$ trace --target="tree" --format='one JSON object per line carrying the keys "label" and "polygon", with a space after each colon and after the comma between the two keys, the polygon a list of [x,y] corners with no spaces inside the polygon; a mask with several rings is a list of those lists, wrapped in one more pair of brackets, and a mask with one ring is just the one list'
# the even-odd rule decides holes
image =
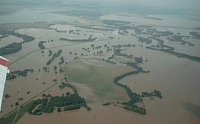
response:
{"label": "tree", "polygon": [[57,70],[57,66],[54,66],[54,70]]}
{"label": "tree", "polygon": [[59,108],[58,107],[57,112],[61,112],[61,108]]}
{"label": "tree", "polygon": [[20,104],[17,102],[14,104],[18,106]]}
{"label": "tree", "polygon": [[87,105],[87,110],[90,111],[92,109],[88,106]]}
{"label": "tree", "polygon": [[69,96],[70,94],[70,92],[66,92],[66,95]]}
{"label": "tree", "polygon": [[42,94],[43,97],[46,97],[46,94]]}
{"label": "tree", "polygon": [[8,98],[11,96],[8,94],[6,94],[5,97]]}

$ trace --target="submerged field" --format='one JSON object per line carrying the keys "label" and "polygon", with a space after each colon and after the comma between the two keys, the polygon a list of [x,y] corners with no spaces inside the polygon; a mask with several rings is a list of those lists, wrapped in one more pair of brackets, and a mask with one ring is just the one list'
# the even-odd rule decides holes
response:
{"label": "submerged field", "polygon": [[[179,25],[184,27],[171,27],[177,24],[170,25],[168,21],[164,18],[156,17],[148,17],[144,18],[137,16],[125,18],[119,15],[105,16],[99,17],[103,20],[96,19],[92,20],[86,19],[78,19],[65,21],[47,22],[37,22],[5,24],[0,24],[0,42],[1,50],[10,50],[6,46],[15,42],[21,44],[22,48],[10,54],[2,52],[4,57],[10,60],[9,71],[19,73],[19,70],[31,69],[35,70],[32,72],[28,72],[26,76],[18,75],[16,78],[7,80],[4,94],[10,94],[8,98],[4,97],[2,106],[1,119],[5,119],[1,123],[12,123],[16,116],[17,124],[60,123],[58,124],[75,123],[92,124],[96,123],[103,124],[101,123],[109,124],[113,123],[118,124],[143,123],[141,124],[152,123],[172,124],[183,123],[199,123],[199,101],[200,87],[199,82],[200,66],[199,62],[200,58],[199,52],[200,43],[196,32],[194,36],[190,35],[191,31],[200,32],[193,28],[195,24],[184,26],[185,19]],[[79,110],[65,111],[62,105],[61,112],[57,112],[58,106],[56,106],[52,113],[43,113],[39,116],[26,113],[29,104],[32,100],[43,99],[45,95],[51,95],[52,97],[61,96],[67,96],[67,91],[71,94],[75,93],[73,88],[62,86],[65,82],[75,86],[79,95],[86,100],[87,105],[91,108],[91,112],[82,106]],[[146,115],[139,114],[133,110],[129,111],[124,109],[121,103],[129,101],[131,95],[140,95],[144,92],[151,94],[155,89],[161,92],[163,98],[158,98],[153,95],[149,98],[141,98],[144,99],[136,104],[146,109]],[[149,73],[140,72],[142,73],[127,74],[127,72],[138,70],[142,68]],[[35,38],[34,40],[23,42],[27,35]],[[118,81],[118,83],[114,82],[115,77],[123,75]],[[56,12],[64,15],[68,12]],[[152,25],[158,22],[164,25]],[[61,52],[58,57],[56,53],[61,50]],[[143,24],[133,22],[134,19],[139,22]],[[16,115],[19,106],[19,116]],[[60,40],[61,38],[69,39],[71,40]],[[130,101],[130,106],[135,106]],[[96,40],[84,40],[94,38]],[[20,105],[14,105],[17,101]],[[21,110],[21,105],[25,106]],[[4,32],[13,30],[13,32]],[[147,22],[151,19],[151,23]]]}
{"label": "submerged field", "polygon": [[[100,59],[94,58],[86,58],[84,59],[77,59],[72,61],[64,67],[64,71],[70,81],[71,82],[76,84],[80,90],[80,92],[83,96],[87,98],[88,101],[91,101],[95,103],[113,102],[120,101],[127,101],[128,99],[127,95],[124,89],[117,86],[113,83],[113,79],[117,76],[125,73],[131,71],[136,70],[125,65],[117,65],[108,63]],[[85,88],[81,86],[83,85],[91,90],[83,89]],[[82,84],[80,85],[80,87],[78,83]]]}

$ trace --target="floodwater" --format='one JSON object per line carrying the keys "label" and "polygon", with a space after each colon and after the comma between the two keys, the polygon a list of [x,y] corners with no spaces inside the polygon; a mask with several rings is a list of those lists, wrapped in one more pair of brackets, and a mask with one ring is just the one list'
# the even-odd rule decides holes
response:
{"label": "floodwater", "polygon": [[[64,76],[59,73],[56,75],[53,68],[55,65],[59,67],[58,62],[60,61],[60,57],[56,58],[49,66],[49,72],[45,73],[42,68],[46,66],[46,62],[50,59],[48,49],[44,50],[42,54],[38,46],[39,41],[44,40],[53,40],[53,42],[47,42],[43,44],[48,48],[52,48],[53,53],[57,52],[60,48],[63,51],[61,55],[65,58],[65,62],[69,62],[74,59],[76,53],[80,57],[82,53],[89,58],[93,57],[93,53],[103,49],[103,55],[99,57],[107,58],[113,54],[113,52],[106,52],[107,49],[102,46],[107,43],[110,48],[112,45],[132,43],[137,46],[134,48],[129,48],[123,51],[124,53],[131,54],[135,57],[141,57],[145,60],[149,61],[139,65],[146,70],[150,70],[151,72],[147,74],[141,74],[129,76],[119,82],[125,84],[131,88],[133,92],[140,93],[144,91],[151,92],[156,89],[162,92],[163,99],[154,98],[154,101],[149,98],[144,98],[144,103],[147,111],[147,115],[142,115],[122,109],[117,106],[101,106],[101,104],[88,104],[93,110],[89,112],[84,108],[74,111],[48,114],[44,114],[40,116],[35,116],[27,114],[21,118],[17,124],[27,124],[50,123],[52,124],[57,123],[61,124],[70,123],[70,124],[77,123],[81,123],[86,124],[95,123],[99,124],[103,123],[108,124],[112,123],[119,124],[123,123],[125,124],[136,123],[147,124],[145,123],[153,124],[157,123],[168,124],[174,124],[181,123],[185,124],[196,123],[200,123],[200,118],[189,112],[182,106],[181,102],[190,102],[196,105],[200,105],[200,86],[199,82],[200,78],[199,76],[200,72],[200,63],[176,57],[172,55],[157,51],[154,51],[145,49],[145,43],[143,48],[138,45],[142,44],[136,40],[138,39],[130,35],[126,36],[118,35],[116,30],[112,32],[100,31],[89,32],[94,30],[81,29],[80,36],[76,34],[63,33],[45,29],[20,29],[15,32],[17,32],[33,36],[37,39],[36,40],[28,43],[23,44],[23,49],[14,54],[3,56],[9,59],[11,63],[19,58],[20,60],[9,66],[9,71],[21,70],[29,68],[34,68],[34,73],[28,73],[27,78],[19,77],[13,80],[9,80],[6,82],[9,87],[5,87],[5,91],[4,94],[8,93],[11,97],[7,99],[4,98],[4,102],[2,106],[2,110],[1,117],[10,111],[15,107],[10,107],[10,104],[14,104],[20,96],[24,98],[24,100],[18,102],[23,103],[54,84],[53,79],[58,79],[58,84],[45,92],[46,94],[50,93],[56,95],[64,93],[71,90],[69,89],[58,90],[58,88],[60,83]],[[59,40],[60,37],[75,38],[84,38],[84,33],[86,37],[92,35],[98,37],[98,41],[80,44]],[[70,30],[69,26],[57,25],[51,27],[58,30]],[[199,49],[199,45],[195,39],[196,45],[190,54],[196,51],[198,53]],[[101,45],[102,49],[92,49],[91,44],[97,46]],[[20,58],[21,57],[34,50],[38,50],[21,59]],[[113,35],[117,38],[108,41],[108,37]],[[173,47],[177,48],[182,46],[174,42]],[[78,89],[86,87],[82,85],[76,85]],[[82,50],[83,47],[90,49],[90,52]],[[185,53],[189,53],[187,50],[181,49]],[[1,41],[7,41],[4,37]],[[170,42],[166,40],[166,44],[169,43]],[[41,68],[41,72],[37,71]],[[45,81],[45,85],[41,83]],[[27,95],[27,91],[31,93]],[[102,35],[104,32],[106,36]],[[68,53],[72,51],[71,55]],[[37,77],[39,80],[35,81]],[[74,26],[73,29],[77,29]],[[17,93],[20,89],[20,93]],[[42,98],[40,96],[36,98]]]}
{"label": "floodwater", "polygon": [[9,36],[5,38],[0,38],[0,46],[3,47],[4,47],[15,42],[18,43],[22,42],[23,40],[19,38],[13,36]]}
{"label": "floodwater", "polygon": [[[149,118],[149,122],[152,123],[155,119],[157,123],[167,123],[165,124],[172,123],[199,123],[200,121],[198,116],[189,114],[180,103],[185,102],[191,102],[196,105],[199,105],[200,101],[200,92],[198,89],[200,88],[199,79],[200,67],[199,63],[195,62],[185,59],[180,59],[171,55],[154,51],[149,51],[143,50],[139,55],[143,57],[148,59],[148,62],[141,65],[144,70],[150,70],[151,72],[147,74],[142,74],[131,76],[126,77],[119,82],[128,85],[135,93],[140,93],[144,91],[151,92],[156,89],[162,92],[163,99],[154,98],[156,99],[150,101],[150,98],[144,98],[144,102],[147,112],[147,117]],[[130,51],[133,52],[137,54],[137,50]]]}
{"label": "floodwater", "polygon": [[[91,49],[91,43],[86,43],[82,44],[64,41],[60,41],[59,38],[65,36],[77,37],[77,34],[61,33],[54,30],[40,29],[20,29],[15,31],[24,34],[31,35],[37,39],[28,43],[24,43],[21,50],[16,53],[3,56],[9,59],[10,63],[15,62],[13,61],[19,60],[13,64],[9,66],[9,70],[11,71],[29,69],[34,69],[34,73],[28,73],[27,77],[19,77],[13,80],[7,80],[6,82],[9,87],[5,88],[4,94],[8,94],[12,97],[3,100],[6,101],[3,103],[1,117],[7,113],[16,107],[16,106],[11,107],[11,103],[13,105],[18,101],[21,104],[25,102],[36,95],[49,87],[54,84],[53,79],[58,79],[59,84],[56,85],[51,89],[44,93],[50,93],[56,95],[66,93],[65,90],[57,92],[59,85],[61,81],[64,77],[64,75],[59,73],[56,76],[54,69],[54,65],[59,67],[64,65],[57,65],[60,61],[60,57],[56,58],[49,66],[49,73],[44,73],[43,67],[46,66],[46,62],[53,56],[49,56],[49,49],[43,50],[44,52],[43,54],[39,48],[38,43],[43,40],[49,41],[47,40],[53,40],[53,42],[47,42],[43,44],[47,48],[53,47],[52,52],[55,53],[62,48],[62,52],[61,56],[63,56],[66,62],[71,61],[75,56],[75,52],[80,57],[82,53],[89,56],[93,55],[93,52],[87,52],[82,49],[84,46]],[[87,37],[92,34],[93,36],[98,35],[98,37],[103,36],[101,33],[89,32],[80,32],[80,35],[87,33]],[[2,40],[1,44],[3,46],[7,45],[7,38],[14,36],[8,36],[10,37],[0,39]],[[21,42],[22,39],[14,37],[16,40]],[[25,100],[19,101],[18,98],[22,98],[21,97]],[[26,56],[26,55],[34,50],[34,52]],[[67,46],[68,45],[75,45],[75,47]],[[106,48],[102,48],[102,50],[106,51]],[[71,55],[69,54],[70,50],[73,54]],[[26,94],[30,90],[30,94]],[[37,78],[40,80],[36,81],[36,79]],[[107,37],[101,37],[107,39]],[[45,84],[41,83],[45,81]],[[18,92],[20,88],[20,94]],[[41,72],[38,71],[40,68]],[[102,41],[107,44],[107,42]],[[15,40],[15,39],[11,40],[11,41]],[[96,51],[98,50],[93,50]]]}
{"label": "floodwater", "polygon": [[162,20],[146,19],[142,18],[142,16],[134,14],[131,16],[125,16],[113,14],[109,14],[111,15],[105,15],[100,17],[100,19],[105,20],[118,20],[125,21],[134,22],[140,25],[144,24],[147,25],[155,25],[171,27],[176,27],[193,28],[198,27],[200,25],[200,21],[187,20],[183,19],[176,18],[171,16],[163,15],[154,15],[154,17],[159,18],[164,20]]}
{"label": "floodwater", "polygon": [[91,106],[93,110],[89,112],[84,108],[82,108],[79,110],[67,112],[63,112],[59,113],[55,112],[51,114],[44,114],[40,116],[32,116],[28,114],[25,114],[24,118],[23,118],[16,124],[24,124],[28,122],[30,124],[45,123],[49,123],[54,124],[52,123],[67,124],[65,123],[75,124],[79,123],[86,124],[103,124],[101,123],[110,124],[120,124],[122,123],[127,124],[134,121],[136,118],[137,117],[141,118],[144,116],[140,115],[136,115],[136,117],[132,116],[132,113],[130,112],[114,106],[104,107],[106,106],[101,106],[101,104],[93,104],[89,105]]}
{"label": "floodwater", "polygon": [[21,10],[20,10],[16,12],[13,14],[8,15],[4,15],[0,16],[0,23],[16,23],[31,22],[48,21],[64,21],[74,19],[78,19],[77,17],[67,16],[58,14],[50,13],[53,11],[50,9],[39,8],[37,9],[26,8]]}

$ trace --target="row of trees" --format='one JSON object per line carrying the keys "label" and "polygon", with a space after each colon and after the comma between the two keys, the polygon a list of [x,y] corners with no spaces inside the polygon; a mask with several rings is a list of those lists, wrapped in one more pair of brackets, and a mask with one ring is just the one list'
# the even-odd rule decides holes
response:
{"label": "row of trees", "polygon": [[27,76],[28,71],[32,72],[35,70],[31,69],[26,69],[22,71],[20,70],[14,71],[9,73],[8,75],[7,73],[6,79],[9,80],[17,78],[17,76]]}
{"label": "row of trees", "polygon": [[119,47],[117,50],[114,46],[114,55],[119,56],[121,56],[126,57],[132,59],[133,57],[133,55],[129,55],[124,53],[121,53],[121,49]]}
{"label": "row of trees", "polygon": [[61,67],[59,70],[62,74],[64,72]]}
{"label": "row of trees", "polygon": [[[61,85],[59,85],[59,88],[62,89],[66,87],[72,88],[71,89],[75,92],[73,93],[78,94],[77,89],[74,87],[76,86],[74,86],[69,83],[61,82]],[[68,78],[64,79],[67,80],[67,79]]]}
{"label": "row of trees", "polygon": [[185,38],[189,38],[191,36],[183,36],[173,35],[175,36],[168,37],[169,41],[181,42],[182,45],[188,44],[190,46],[194,46],[194,44],[186,41],[182,39]]}
{"label": "row of trees", "polygon": [[40,41],[38,44],[39,48],[41,49],[45,49],[45,46],[43,45],[44,43],[44,41]]}
{"label": "row of trees", "polygon": [[[53,57],[45,64],[50,65],[53,60],[57,57],[59,57],[62,52],[62,50],[58,50],[57,53],[54,53]],[[63,57],[63,59],[64,59],[64,58]]]}
{"label": "row of trees", "polygon": [[141,43],[145,42],[147,44],[151,44],[152,42],[152,40],[147,38],[141,37],[139,37],[138,41],[143,42]]}
{"label": "row of trees", "polygon": [[74,42],[89,42],[93,41],[97,39],[97,37],[94,38],[90,37],[87,39],[74,39],[60,38],[60,40],[62,40]]}
{"label": "row of trees", "polygon": [[[72,88],[74,91],[73,95],[68,92],[66,92],[66,96],[64,96],[64,94],[61,96],[54,96],[54,97],[49,95],[49,96],[44,95],[46,94],[41,95],[46,98],[36,100],[29,106],[28,111],[29,114],[37,115],[41,115],[43,113],[49,113],[53,112],[55,108],[53,107],[65,107],[64,110],[64,111],[68,111],[72,110],[79,109],[83,106],[84,107],[88,109],[86,110],[90,110],[92,109],[88,106],[87,105],[85,99],[79,96],[75,87],[76,86],[70,85],[72,84],[62,82],[62,84],[65,88],[65,86]],[[58,108],[57,112],[61,112],[61,108]],[[35,108],[38,106],[38,107],[36,110]]]}
{"label": "row of trees", "polygon": [[85,98],[81,98],[78,94],[74,93],[75,94],[71,94],[66,96],[58,96],[52,97],[50,98],[50,102],[51,102],[53,106],[60,107],[68,106],[71,105],[75,105],[80,104],[78,105],[86,104],[85,100],[83,99]]}
{"label": "row of trees", "polygon": [[60,60],[59,65],[63,64],[64,63],[64,59],[63,56],[60,58],[61,62]]}
{"label": "row of trees", "polygon": [[66,107],[65,106],[64,111],[67,111],[79,109],[81,108],[81,105],[77,104],[78,105],[72,105],[68,107]]}
{"label": "row of trees", "polygon": [[164,40],[153,37],[150,38],[153,39],[157,41],[158,41],[159,44],[163,44],[164,42]]}
{"label": "row of trees", "polygon": [[[144,107],[139,107],[134,103],[138,102],[142,102],[143,100],[141,95],[133,92],[132,91],[127,85],[121,84],[117,82],[127,76],[134,74],[138,74],[142,72],[143,73],[147,73],[150,71],[143,71],[143,68],[140,67],[136,64],[138,63],[133,63],[129,62],[125,64],[127,64],[127,65],[137,69],[137,71],[131,71],[127,73],[121,75],[114,78],[113,82],[117,85],[122,87],[125,88],[128,95],[130,99],[130,101],[121,103],[122,104],[125,106],[123,108],[131,111],[146,115],[146,111]],[[103,104],[105,105],[109,105],[109,103],[105,103],[107,104]],[[156,93],[159,94],[157,91],[156,89]]]}
{"label": "row of trees", "polygon": [[11,54],[17,52],[22,49],[22,44],[20,43],[14,43],[16,42],[13,43],[8,45],[4,47],[1,47],[0,50],[0,56],[5,55]]}
{"label": "row of trees", "polygon": [[4,33],[15,36],[19,38],[22,38],[23,40],[21,43],[29,42],[34,40],[36,39],[32,36],[31,36],[24,34],[17,33],[14,31],[5,31]]}
{"label": "row of trees", "polygon": [[109,60],[101,59],[104,60],[104,61],[112,64],[116,64],[117,63]]}
{"label": "row of trees", "polygon": [[[144,72],[142,67],[140,67],[136,64],[138,63],[132,62],[128,62],[125,64],[128,64],[126,65],[136,69],[140,72]],[[147,72],[149,72],[148,70]],[[145,72],[146,72],[146,71],[145,70]]]}
{"label": "row of trees", "polygon": [[196,61],[200,62],[200,57],[190,55],[183,53],[175,52],[174,49],[176,48],[173,47],[161,44],[160,45],[161,49],[156,48],[152,47],[146,47],[146,49],[157,50],[158,51],[162,51],[176,56],[181,58],[185,58]]}
{"label": "row of trees", "polygon": [[141,114],[146,115],[146,109],[142,107],[134,106],[135,107],[124,106],[123,108],[127,110],[135,112]]}
{"label": "row of trees", "polygon": [[107,59],[109,60],[114,58],[114,55],[112,55],[112,56]]}
{"label": "row of trees", "polygon": [[13,31],[1,31],[1,34],[6,36],[11,35],[15,36],[19,38],[22,38],[23,40],[22,42],[18,43],[15,42],[8,45],[4,47],[1,47],[0,50],[0,56],[10,54],[17,52],[22,49],[22,43],[29,42],[35,40],[35,38],[31,36],[29,36],[25,34],[20,34]]}
{"label": "row of trees", "polygon": [[118,49],[122,47],[135,47],[135,45],[127,44],[123,45],[120,44],[111,46],[112,47],[115,49]]}
{"label": "row of trees", "polygon": [[23,35],[22,39],[25,40],[21,43],[29,42],[35,40],[35,38],[31,36],[25,35]]}
{"label": "row of trees", "polygon": [[103,103],[105,104],[101,104],[104,106],[110,105],[110,103]]}
{"label": "row of trees", "polygon": [[49,50],[49,55],[47,56],[51,56],[52,54],[52,50]]}
{"label": "row of trees", "polygon": [[153,90],[155,91],[150,93],[146,92],[142,92],[141,98],[142,97],[148,97],[157,96],[158,98],[162,98],[161,92],[157,90]]}

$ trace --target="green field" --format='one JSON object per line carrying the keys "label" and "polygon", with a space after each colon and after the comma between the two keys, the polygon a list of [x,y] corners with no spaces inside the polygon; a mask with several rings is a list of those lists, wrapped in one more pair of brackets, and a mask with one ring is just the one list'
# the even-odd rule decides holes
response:
{"label": "green field", "polygon": [[[12,124],[15,118],[18,111],[16,111],[14,112],[2,120],[1,119],[0,124]],[[30,102],[21,108],[20,107],[18,115],[15,121],[15,123],[20,119],[21,119],[22,116],[28,111],[29,105],[31,105],[33,101],[31,102]]]}
{"label": "green field", "polygon": [[[114,84],[113,81],[114,77],[130,71],[133,70],[133,69],[124,65],[117,65],[108,63],[100,59],[88,58],[90,59],[79,59],[72,61],[64,67],[64,71],[67,75],[68,79],[73,83],[74,82],[83,84],[92,89],[97,98],[103,103],[103,102],[120,101],[127,101],[128,99],[128,97],[124,89]],[[92,99],[88,99],[90,100],[95,102],[96,101]]]}

